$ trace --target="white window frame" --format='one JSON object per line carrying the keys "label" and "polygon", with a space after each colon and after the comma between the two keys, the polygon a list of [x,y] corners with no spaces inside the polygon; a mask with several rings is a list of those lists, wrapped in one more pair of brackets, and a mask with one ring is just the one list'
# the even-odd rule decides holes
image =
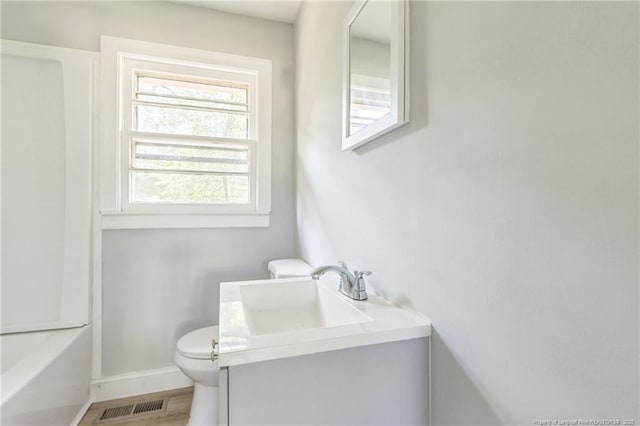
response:
{"label": "white window frame", "polygon": [[[271,190],[271,90],[272,63],[268,60],[106,36],[101,36],[101,90],[102,94],[101,133],[100,209],[103,229],[222,227],[264,227],[269,225]],[[221,78],[227,80],[232,73],[233,79],[249,84],[249,142],[251,146],[250,204],[129,203],[129,168],[130,164],[132,79],[135,68],[161,73],[180,74],[209,79]],[[149,133],[149,138],[162,139],[163,134]],[[181,139],[198,141],[198,137],[186,137]]]}

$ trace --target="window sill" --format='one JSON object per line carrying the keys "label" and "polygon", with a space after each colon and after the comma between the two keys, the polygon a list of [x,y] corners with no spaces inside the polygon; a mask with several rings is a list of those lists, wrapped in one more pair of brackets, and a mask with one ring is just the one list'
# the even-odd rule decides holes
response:
{"label": "window sill", "polygon": [[102,215],[101,225],[103,230],[130,229],[171,229],[194,228],[246,228],[269,227],[270,223],[270,214],[167,214],[111,213]]}

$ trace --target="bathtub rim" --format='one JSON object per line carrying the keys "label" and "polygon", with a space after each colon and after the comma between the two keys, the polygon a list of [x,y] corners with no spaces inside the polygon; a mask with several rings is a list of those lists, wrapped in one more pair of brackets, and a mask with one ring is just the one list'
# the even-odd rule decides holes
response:
{"label": "bathtub rim", "polygon": [[[28,384],[32,381],[80,338],[84,333],[88,333],[90,328],[90,324],[86,324],[80,327],[75,327],[62,329],[46,330],[41,330],[30,332],[18,333],[20,334],[43,333],[49,334],[42,347],[31,353],[26,357],[15,364],[2,374],[2,382],[0,390],[0,409]],[[10,333],[5,333],[2,335],[7,335]]]}

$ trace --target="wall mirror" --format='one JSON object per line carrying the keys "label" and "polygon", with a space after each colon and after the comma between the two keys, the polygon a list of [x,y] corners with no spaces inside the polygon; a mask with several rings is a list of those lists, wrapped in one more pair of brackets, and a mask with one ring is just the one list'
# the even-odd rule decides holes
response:
{"label": "wall mirror", "polygon": [[408,0],[357,0],[345,19],[343,33],[344,52],[343,89],[343,121],[342,150],[353,150],[409,122],[408,94]]}

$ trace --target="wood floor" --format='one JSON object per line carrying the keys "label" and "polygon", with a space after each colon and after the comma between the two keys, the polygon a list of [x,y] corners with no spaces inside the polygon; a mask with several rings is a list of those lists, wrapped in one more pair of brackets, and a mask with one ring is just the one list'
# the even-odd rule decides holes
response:
{"label": "wood floor", "polygon": [[[101,402],[92,404],[89,409],[80,422],[78,426],[87,426],[96,424],[108,426],[113,425],[124,426],[128,425],[147,426],[185,426],[189,417],[189,412],[193,394],[193,387],[189,387],[165,392],[161,392]],[[150,400],[164,399],[168,399],[166,407],[161,412],[151,413],[137,414],[130,416],[117,417],[106,420],[99,420],[105,410],[112,407],[116,407],[134,404]]]}

